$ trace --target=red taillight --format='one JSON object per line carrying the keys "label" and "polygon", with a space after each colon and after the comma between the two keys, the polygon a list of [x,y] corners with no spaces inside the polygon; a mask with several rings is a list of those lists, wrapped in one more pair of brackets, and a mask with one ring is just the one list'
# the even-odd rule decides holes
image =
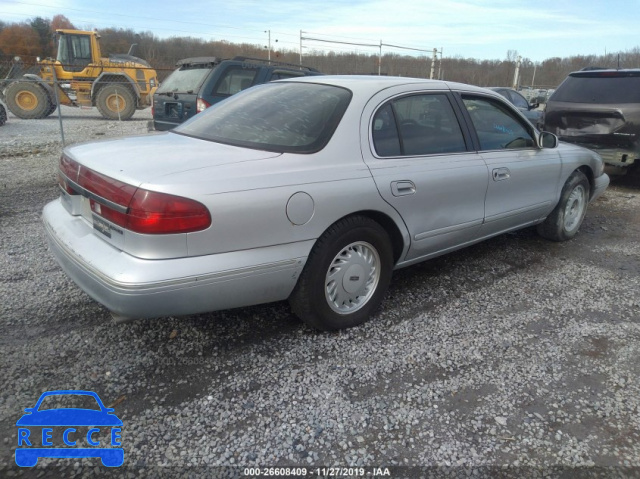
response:
{"label": "red taillight", "polygon": [[205,206],[196,201],[182,197],[146,190],[139,188],[130,202],[127,215],[128,221],[126,228],[130,230],[145,234],[162,234],[194,232],[208,228],[212,222],[209,212]]}
{"label": "red taillight", "polygon": [[68,194],[72,195],[76,195],[79,193],[72,189],[67,180],[67,178],[77,183],[78,169],[79,171],[79,164],[76,162],[63,155],[60,159],[58,179],[59,184]]}
{"label": "red taillight", "polygon": [[65,176],[74,180],[84,189],[107,201],[94,198],[90,199],[91,210],[95,213],[119,226],[140,234],[171,234],[193,232],[207,229],[211,224],[211,218],[208,209],[199,202],[186,198],[139,188],[101,174],[89,169],[63,156],[60,162],[60,183],[69,192]]}
{"label": "red taillight", "polygon": [[196,104],[196,109],[197,113],[204,111],[206,109],[211,106],[209,103],[204,100],[200,98],[198,98]]}

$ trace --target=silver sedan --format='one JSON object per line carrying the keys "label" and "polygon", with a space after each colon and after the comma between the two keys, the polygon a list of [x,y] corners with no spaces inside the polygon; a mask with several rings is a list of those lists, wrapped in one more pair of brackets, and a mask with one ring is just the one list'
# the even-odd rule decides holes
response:
{"label": "silver sedan", "polygon": [[381,303],[394,269],[402,268],[510,231],[537,224],[540,235],[559,242],[576,236],[590,202],[599,196],[609,183],[601,158],[592,151],[559,142],[553,134],[537,132],[518,110],[494,92],[462,84],[406,78],[324,76],[271,83],[251,88],[217,105],[168,133],[71,146],[63,151],[59,167],[60,198],[45,206],[43,218],[52,252],[69,276],[88,294],[111,310],[117,319],[191,314],[288,299],[294,312],[310,326],[328,331],[358,325],[369,319]]}

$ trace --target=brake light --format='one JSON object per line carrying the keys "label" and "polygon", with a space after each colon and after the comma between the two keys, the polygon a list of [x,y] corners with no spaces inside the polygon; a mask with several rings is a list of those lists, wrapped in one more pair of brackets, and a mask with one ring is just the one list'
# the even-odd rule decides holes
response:
{"label": "brake light", "polygon": [[196,104],[196,109],[197,113],[201,112],[210,107],[211,105],[207,102],[204,100],[200,98],[198,98]]}
{"label": "brake light", "polygon": [[78,163],[63,155],[60,159],[59,171],[58,176],[58,182],[61,187],[67,194],[71,195],[75,195],[80,194],[72,189],[67,180],[67,178],[75,182],[77,181],[77,177],[79,168],[79,164]]}
{"label": "brake light", "polygon": [[139,188],[130,202],[127,215],[128,220],[126,228],[130,230],[145,234],[159,234],[184,233],[198,231],[208,228],[211,223],[211,218],[206,207],[199,202],[182,197],[147,190]]}
{"label": "brake light", "polygon": [[63,156],[60,162],[61,177],[77,178],[77,183],[90,194],[95,195],[99,198],[90,198],[90,205],[92,211],[117,225],[134,232],[144,234],[170,234],[194,232],[203,230],[211,226],[211,218],[208,210],[203,204],[191,199],[136,187],[93,171]]}

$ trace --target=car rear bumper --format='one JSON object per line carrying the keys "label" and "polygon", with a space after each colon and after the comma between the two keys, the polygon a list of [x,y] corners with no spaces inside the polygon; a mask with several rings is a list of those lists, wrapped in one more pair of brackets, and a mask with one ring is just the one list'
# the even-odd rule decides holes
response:
{"label": "car rear bumper", "polygon": [[153,120],[153,126],[155,130],[160,131],[167,131],[172,129],[180,125],[180,123],[178,122],[173,122],[163,121]]}
{"label": "car rear bumper", "polygon": [[192,314],[277,301],[288,298],[301,272],[314,241],[307,241],[248,250],[204,256],[155,260],[136,258],[115,248],[96,236],[91,227],[83,218],[69,215],[58,199],[46,205],[43,211],[43,220],[50,248],[59,264],[79,287],[118,316],[125,318],[143,318]]}

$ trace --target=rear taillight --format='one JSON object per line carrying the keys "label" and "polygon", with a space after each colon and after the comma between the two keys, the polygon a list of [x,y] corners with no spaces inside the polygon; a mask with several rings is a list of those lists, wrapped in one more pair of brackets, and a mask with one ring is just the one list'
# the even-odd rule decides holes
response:
{"label": "rear taillight", "polygon": [[128,222],[126,228],[130,230],[145,234],[159,234],[184,233],[198,231],[208,228],[212,222],[207,208],[199,202],[182,197],[147,190],[139,188],[130,202],[127,214]]}
{"label": "rear taillight", "polygon": [[63,155],[60,159],[59,171],[58,176],[58,182],[61,187],[67,194],[71,195],[75,195],[80,194],[70,187],[69,180],[77,183],[77,177],[79,168],[79,164],[74,161]]}
{"label": "rear taillight", "polygon": [[201,112],[210,107],[211,105],[204,100],[200,98],[198,98],[196,104],[196,109],[197,113]]}
{"label": "rear taillight", "polygon": [[90,205],[93,212],[121,227],[131,231],[143,234],[170,234],[194,232],[206,229],[211,225],[211,218],[208,210],[203,204],[191,199],[136,187],[93,171],[63,156],[60,162],[61,180],[66,185],[65,177],[77,179],[77,183],[85,192],[78,192],[90,197]]}

